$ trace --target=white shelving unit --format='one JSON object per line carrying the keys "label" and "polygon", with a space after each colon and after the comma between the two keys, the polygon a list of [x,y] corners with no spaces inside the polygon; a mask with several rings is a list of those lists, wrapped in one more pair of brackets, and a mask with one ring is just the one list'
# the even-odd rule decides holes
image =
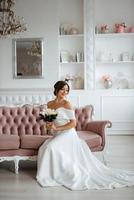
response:
{"label": "white shelving unit", "polygon": [[[133,80],[134,74],[134,33],[129,32],[130,27],[134,27],[134,24],[132,20],[133,11],[131,9],[133,5],[132,1],[128,0],[127,3],[125,0],[121,1],[122,0],[116,1],[114,0],[108,4],[107,0],[102,0],[100,4],[100,0],[95,0],[95,26],[98,32],[95,36],[95,73],[95,89],[105,89],[104,80],[104,76],[110,77],[112,81],[112,87],[109,89],[134,89],[134,78]],[[121,33],[115,33],[115,24],[125,22],[126,26],[125,32]],[[109,28],[108,33],[101,33],[100,27],[103,25],[107,25]],[[122,10],[125,13],[122,17]],[[115,14],[111,15],[113,11],[113,9]],[[119,6],[121,2],[121,7]]]}
{"label": "white shelving unit", "polygon": [[59,0],[59,78],[62,80],[67,80],[70,85],[72,89],[84,89],[84,75],[85,71],[84,52],[84,14],[83,12],[84,0],[67,0],[69,1],[63,0]]}
{"label": "white shelving unit", "polygon": [[[59,79],[65,80],[66,78],[71,80],[69,82],[73,90],[74,89],[90,89],[105,89],[102,79],[103,75],[110,75],[113,83],[111,89],[134,89],[134,82],[133,78],[134,74],[134,33],[129,32],[121,33],[114,33],[114,25],[117,23],[125,22],[128,28],[133,27],[133,2],[130,0],[117,0],[119,1],[114,0],[109,3],[107,0],[94,0],[96,1],[88,0],[59,0],[59,29],[60,29],[58,38],[59,42]],[[109,28],[109,32],[104,34],[100,33],[96,34],[91,34],[95,31],[92,31],[96,26],[100,28],[100,25],[108,24]],[[82,60],[76,59],[78,52],[82,53]],[[75,34],[71,34],[70,31],[73,27],[78,30]],[[127,52],[129,58],[125,58]],[[124,17],[122,14],[122,10],[124,10]]]}
{"label": "white shelving unit", "polygon": [[103,89],[104,87],[102,77],[105,75],[110,75],[112,80],[113,84],[111,88],[114,89],[134,89],[134,83],[133,79],[134,73],[134,34],[128,33],[123,33],[118,35],[118,33],[112,33],[110,34],[99,34],[95,37],[96,57],[95,55],[96,64],[95,68],[96,72],[96,88]]}

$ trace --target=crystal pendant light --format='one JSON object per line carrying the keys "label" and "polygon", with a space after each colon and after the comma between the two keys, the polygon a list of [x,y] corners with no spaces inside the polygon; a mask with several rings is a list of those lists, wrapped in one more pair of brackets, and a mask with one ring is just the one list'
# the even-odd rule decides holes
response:
{"label": "crystal pendant light", "polygon": [[13,5],[14,7],[15,1],[13,0],[0,0],[0,37],[4,36],[13,35],[17,33],[23,32],[27,30],[26,25],[24,21],[23,17],[16,16],[13,10],[12,9]]}

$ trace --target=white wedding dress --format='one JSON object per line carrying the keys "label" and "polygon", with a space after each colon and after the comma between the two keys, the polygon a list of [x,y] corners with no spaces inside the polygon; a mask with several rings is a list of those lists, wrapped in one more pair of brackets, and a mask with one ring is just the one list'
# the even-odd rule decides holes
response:
{"label": "white wedding dress", "polygon": [[[64,186],[69,189],[74,190],[99,189],[110,189],[117,188],[134,185],[134,172],[132,172],[110,168],[106,166],[97,159],[92,153],[86,143],[86,142],[79,138],[74,128],[68,130],[57,133],[53,139],[49,139],[43,143],[39,150],[37,164],[37,175],[36,177],[39,184],[44,187],[53,186]],[[58,115],[55,121],[56,124],[61,125],[67,123],[69,119],[74,119],[74,112],[71,110],[62,107],[57,109]]]}

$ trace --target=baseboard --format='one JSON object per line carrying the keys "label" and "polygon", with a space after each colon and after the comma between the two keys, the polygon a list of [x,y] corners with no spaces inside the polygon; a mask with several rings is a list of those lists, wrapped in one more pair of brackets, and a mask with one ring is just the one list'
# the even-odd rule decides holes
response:
{"label": "baseboard", "polygon": [[126,131],[122,130],[111,130],[113,131],[109,131],[108,130],[107,135],[128,135],[126,136],[130,135],[134,135],[134,130],[131,131],[127,130],[129,131],[124,130]]}

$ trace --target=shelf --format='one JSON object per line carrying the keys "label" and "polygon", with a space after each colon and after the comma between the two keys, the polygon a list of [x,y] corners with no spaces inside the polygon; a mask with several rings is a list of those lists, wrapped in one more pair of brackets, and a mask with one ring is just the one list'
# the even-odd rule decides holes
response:
{"label": "shelf", "polygon": [[134,33],[103,33],[105,34],[98,33],[100,34],[95,34],[95,36],[96,38],[101,37],[127,37],[134,36]]}
{"label": "shelf", "polygon": [[73,34],[71,35],[59,35],[59,38],[75,38],[84,37],[84,35],[82,34]]}
{"label": "shelf", "polygon": [[96,61],[96,64],[134,64],[134,61],[118,61],[114,62],[108,61]]}
{"label": "shelf", "polygon": [[60,64],[66,64],[64,65],[69,64],[84,64],[84,62],[60,62]]}

